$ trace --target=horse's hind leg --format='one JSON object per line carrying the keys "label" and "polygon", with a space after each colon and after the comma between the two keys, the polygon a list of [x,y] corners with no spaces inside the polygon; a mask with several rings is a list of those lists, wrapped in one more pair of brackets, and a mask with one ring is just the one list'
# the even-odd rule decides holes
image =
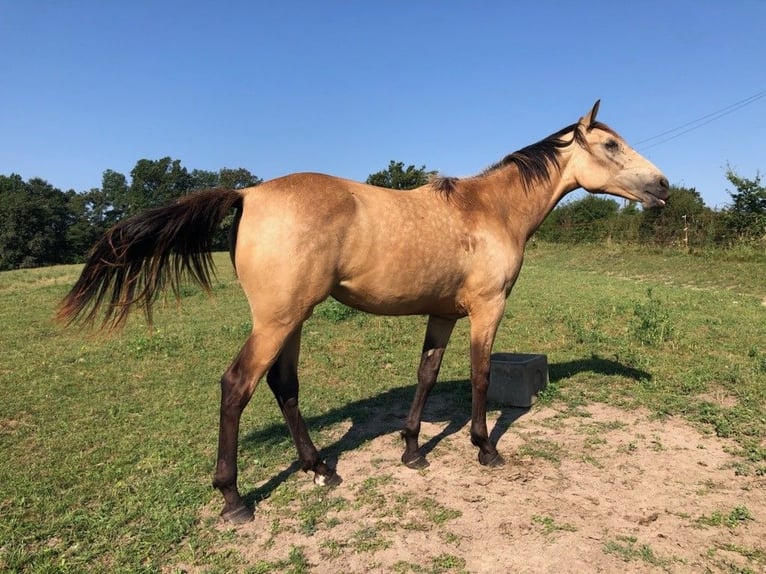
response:
{"label": "horse's hind leg", "polygon": [[221,397],[218,454],[217,466],[213,482],[213,486],[221,491],[225,502],[221,515],[225,520],[235,523],[242,523],[253,519],[253,512],[242,501],[237,486],[237,453],[239,428],[241,413],[247,405],[260,379],[275,360],[291,330],[285,327],[267,332],[252,333],[240,352],[221,378]]}
{"label": "horse's hind leg", "polygon": [[404,427],[401,433],[405,441],[405,450],[402,456],[402,461],[406,466],[416,469],[424,468],[429,465],[425,458],[419,451],[418,439],[424,407],[428,397],[437,379],[443,355],[456,321],[433,316],[430,315],[420,363],[418,370],[418,387]]}
{"label": "horse's hind leg", "polygon": [[299,384],[297,374],[298,360],[300,345],[301,331],[299,327],[290,337],[276,361],[269,370],[267,376],[267,382],[274,395],[283,414],[296,446],[302,469],[306,471],[314,471],[315,475],[314,480],[316,484],[327,486],[335,486],[341,482],[340,477],[320,458],[317,450],[310,437],[304,420],[300,412],[298,405]]}

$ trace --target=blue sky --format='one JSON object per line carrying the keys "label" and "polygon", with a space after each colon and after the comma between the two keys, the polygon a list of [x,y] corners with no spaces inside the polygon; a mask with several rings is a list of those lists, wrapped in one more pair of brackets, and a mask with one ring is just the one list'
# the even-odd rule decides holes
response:
{"label": "blue sky", "polygon": [[[766,0],[496,1],[217,1],[0,0],[0,173],[42,178],[62,189],[86,190],[100,185],[103,171],[110,168],[128,175],[138,159],[171,156],[189,169],[245,168],[265,179],[296,171],[320,171],[359,180],[397,160],[457,176],[474,174],[511,152],[576,121],[600,97],[600,118],[634,144],[766,92]],[[748,178],[766,170],[766,97],[761,97],[693,131],[649,148],[663,137],[635,146],[664,171],[673,184],[697,188],[709,206],[722,207],[729,201],[726,165]]]}

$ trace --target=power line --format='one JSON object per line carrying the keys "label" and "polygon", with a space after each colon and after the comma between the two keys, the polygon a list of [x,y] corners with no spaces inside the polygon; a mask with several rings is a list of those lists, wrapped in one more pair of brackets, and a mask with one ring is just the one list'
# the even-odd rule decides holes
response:
{"label": "power line", "polygon": [[719,110],[706,115],[676,127],[635,143],[639,145],[677,131],[707,119],[709,118],[716,119],[722,115],[725,115],[734,111],[765,96],[766,96],[766,91],[762,91],[745,99],[730,105]]}
{"label": "power line", "polygon": [[[636,143],[636,149],[643,150],[649,149],[693,131],[734,112],[763,98],[766,97],[766,89],[735,103],[696,119],[676,127],[662,132],[653,136],[640,141]],[[664,138],[648,145],[641,145],[659,138]]]}

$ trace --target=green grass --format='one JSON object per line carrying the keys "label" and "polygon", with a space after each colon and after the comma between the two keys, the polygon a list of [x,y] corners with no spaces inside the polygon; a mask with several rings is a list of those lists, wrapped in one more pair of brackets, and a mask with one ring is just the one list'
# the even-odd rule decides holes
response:
{"label": "green grass", "polygon": [[[0,570],[27,572],[153,572],[178,563],[193,563],[210,572],[261,571],[275,564],[242,564],[242,557],[225,547],[226,535],[200,509],[221,504],[211,486],[217,436],[219,376],[247,336],[250,323],[248,306],[233,277],[225,254],[219,254],[219,277],[212,300],[195,288],[183,289],[181,305],[171,301],[156,313],[153,331],[137,319],[119,336],[107,337],[60,330],[51,320],[55,304],[77,277],[77,265],[0,273],[0,451]],[[733,439],[738,446],[738,473],[766,473],[766,356],[764,258],[762,254],[683,253],[618,247],[541,246],[531,246],[494,350],[547,353],[551,382],[542,401],[562,403],[574,408],[596,401],[684,417],[703,430]],[[410,403],[425,323],[424,318],[389,318],[350,313],[334,303],[322,307],[304,328],[301,407],[316,441],[330,455],[358,446],[370,437],[336,437],[337,424],[382,415],[381,406],[404,413]],[[297,495],[281,474],[295,459],[292,443],[268,389],[262,385],[242,418],[240,486],[250,502]],[[467,323],[461,322],[455,331],[434,393],[449,393],[455,410],[447,414],[460,423],[469,417]],[[320,497],[302,502],[299,527],[307,536],[326,519],[323,513],[343,506],[344,500]],[[452,519],[455,512],[427,499],[421,502],[413,529]],[[446,554],[437,561],[401,565],[401,571],[461,571],[459,558]],[[361,530],[347,543],[352,550],[388,543],[381,531]],[[296,547],[278,568],[293,572],[309,571],[302,549]],[[557,461],[556,443],[527,444],[529,454]],[[636,543],[616,541],[626,554],[647,553]],[[365,484],[370,505],[375,504],[375,481]],[[274,521],[275,537],[284,525]]]}
{"label": "green grass", "polygon": [[466,574],[465,565],[465,560],[460,557],[449,554],[442,554],[428,561],[425,565],[418,564],[414,564],[401,561],[394,565],[393,570],[396,574],[404,574],[408,573],[419,574],[444,574],[448,573],[461,574]]}
{"label": "green grass", "polygon": [[618,556],[626,562],[639,561],[655,566],[662,567],[668,566],[672,561],[667,559],[659,558],[648,544],[639,544],[636,537],[628,536],[619,536],[614,540],[607,541],[604,546],[604,552]]}
{"label": "green grass", "polygon": [[275,572],[282,572],[286,574],[302,574],[310,572],[310,565],[301,548],[293,546],[290,550],[288,558],[284,560],[271,562],[269,561],[260,561],[244,570],[244,574],[269,574]]}
{"label": "green grass", "polygon": [[568,523],[557,523],[552,516],[533,515],[531,520],[541,531],[546,537],[558,532],[576,532],[578,528]]}
{"label": "green grass", "polygon": [[753,520],[753,517],[748,509],[742,506],[737,506],[727,513],[723,513],[719,511],[715,511],[708,516],[702,516],[697,519],[697,524],[710,527],[723,526],[730,528],[734,528],[747,521]]}
{"label": "green grass", "polygon": [[530,438],[525,438],[525,442],[519,448],[517,452],[519,456],[526,456],[546,460],[556,466],[560,465],[561,459],[562,449],[560,445],[552,441],[532,437]]}

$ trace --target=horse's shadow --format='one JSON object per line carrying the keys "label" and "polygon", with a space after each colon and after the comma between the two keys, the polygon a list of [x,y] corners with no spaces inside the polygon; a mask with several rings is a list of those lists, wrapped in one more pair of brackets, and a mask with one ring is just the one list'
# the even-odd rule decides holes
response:
{"label": "horse's shadow", "polygon": [[[388,390],[371,397],[363,399],[306,419],[308,429],[315,434],[351,420],[351,425],[342,436],[332,443],[322,448],[321,454],[331,466],[335,466],[342,453],[352,451],[375,438],[401,430],[415,392],[415,384]],[[421,444],[420,450],[425,457],[445,438],[459,431],[470,421],[471,403],[470,381],[466,380],[437,382],[423,413],[423,422],[446,423],[442,431]],[[615,375],[637,380],[651,379],[651,375],[647,372],[624,365],[616,361],[594,355],[587,358],[549,365],[549,388],[554,388],[561,381],[581,372],[591,372],[606,375]],[[256,446],[283,443],[289,435],[285,424],[274,424],[251,432],[242,438],[241,447],[243,451],[253,450]],[[272,492],[292,474],[300,468],[297,460],[263,484],[247,494],[244,499],[251,506],[258,501],[269,497]],[[528,412],[529,408],[503,407],[489,435],[495,445],[514,422]]]}

